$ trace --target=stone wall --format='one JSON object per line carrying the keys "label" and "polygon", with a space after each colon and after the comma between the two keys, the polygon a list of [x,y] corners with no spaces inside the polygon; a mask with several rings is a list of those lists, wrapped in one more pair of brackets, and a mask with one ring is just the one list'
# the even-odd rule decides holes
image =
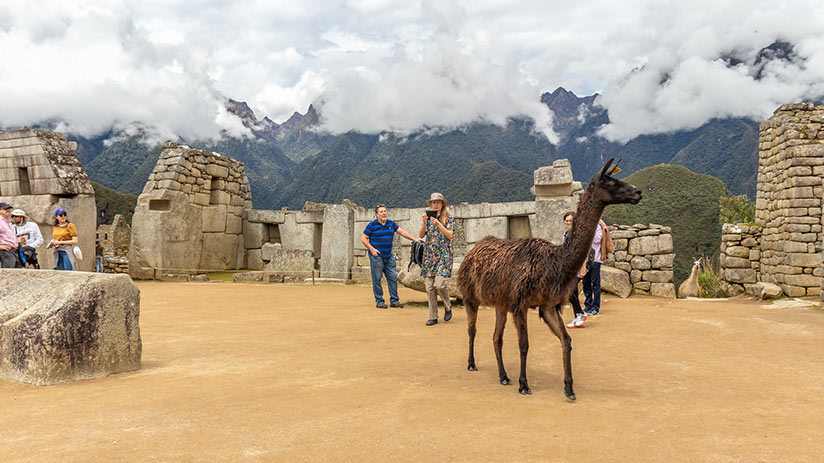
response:
{"label": "stone wall", "polygon": [[[488,235],[514,239],[532,237],[532,230],[536,229],[535,220],[535,202],[525,202],[462,204],[448,206],[455,221],[453,240],[454,263],[453,274],[456,273],[466,253],[482,238]],[[361,282],[371,282],[371,276],[367,251],[360,239],[367,224],[375,219],[374,209],[358,208],[354,211],[353,241],[354,257],[352,272],[352,279]],[[413,236],[418,236],[426,207],[420,208],[389,208],[388,217]],[[405,271],[411,249],[411,241],[396,235],[392,251],[399,257],[398,268],[399,272]]]}
{"label": "stone wall", "polygon": [[669,298],[675,298],[675,287],[673,281],[673,265],[674,261],[672,233],[670,228],[655,224],[636,224],[632,226],[619,225],[608,227],[616,250],[604,260],[604,266],[612,267],[626,273],[633,292]]}
{"label": "stone wall", "polygon": [[97,238],[103,246],[105,256],[116,256],[123,257],[127,256],[131,240],[131,228],[121,214],[116,214],[111,225],[99,225],[97,232]]}
{"label": "stone wall", "polygon": [[243,163],[211,152],[171,144],[166,144],[138,200],[133,219],[131,244],[129,253],[130,273],[134,278],[150,278],[168,275],[246,268],[243,219],[251,206],[251,194]]}
{"label": "stone wall", "polygon": [[744,293],[755,294],[756,284],[761,281],[760,264],[762,228],[759,224],[723,224],[722,229],[722,235],[720,259],[721,289],[724,295],[730,297]]}
{"label": "stone wall", "polygon": [[94,239],[96,228],[96,205],[94,191],[86,174],[75,155],[76,143],[67,141],[62,133],[44,130],[25,129],[0,133],[0,202],[6,202],[25,211],[29,219],[38,224],[45,242],[38,250],[38,258],[42,269],[52,268],[52,251],[45,246],[52,238],[52,228],[54,224],[54,212],[59,208],[66,209],[70,223],[74,223],[78,231],[78,245],[86,258],[78,264],[79,269],[89,271],[94,268]]}
{"label": "stone wall", "polygon": [[[822,268],[822,203],[824,172],[824,106],[815,106],[811,103],[781,105],[771,118],[761,124],[759,142],[759,159],[755,222],[760,228],[760,241],[758,237],[759,229],[739,224],[724,224],[727,238],[722,238],[723,264],[724,272],[722,276],[728,295],[733,295],[756,282],[778,284],[789,297],[821,295],[824,272]],[[745,246],[743,234],[751,235]],[[741,259],[748,259],[749,266]]]}

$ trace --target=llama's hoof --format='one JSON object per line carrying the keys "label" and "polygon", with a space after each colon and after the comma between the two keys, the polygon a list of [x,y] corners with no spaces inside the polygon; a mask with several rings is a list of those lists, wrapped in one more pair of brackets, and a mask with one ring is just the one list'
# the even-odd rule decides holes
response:
{"label": "llama's hoof", "polygon": [[475,364],[474,363],[470,363],[467,368],[469,372],[470,371],[477,371],[477,368]]}
{"label": "llama's hoof", "polygon": [[524,386],[520,388],[519,387],[519,392],[523,395],[531,395],[531,390],[528,386]]}
{"label": "llama's hoof", "polygon": [[510,379],[505,377],[499,380],[502,385],[511,385],[512,383]]}
{"label": "llama's hoof", "polygon": [[571,401],[575,401],[576,399],[576,397],[574,393],[570,391],[570,392],[565,391],[565,394],[567,398]]}

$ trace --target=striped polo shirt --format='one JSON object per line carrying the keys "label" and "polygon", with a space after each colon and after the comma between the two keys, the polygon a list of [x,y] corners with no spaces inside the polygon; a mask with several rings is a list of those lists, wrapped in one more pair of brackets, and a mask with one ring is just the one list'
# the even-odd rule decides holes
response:
{"label": "striped polo shirt", "polygon": [[382,224],[376,219],[367,225],[363,233],[369,238],[369,243],[379,251],[380,257],[385,258],[391,257],[392,246],[395,232],[400,227],[394,222],[387,219],[386,223]]}

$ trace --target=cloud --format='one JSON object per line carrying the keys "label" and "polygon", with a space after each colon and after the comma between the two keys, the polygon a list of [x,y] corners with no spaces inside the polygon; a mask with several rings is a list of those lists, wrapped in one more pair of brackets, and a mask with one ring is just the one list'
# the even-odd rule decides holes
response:
{"label": "cloud", "polygon": [[[162,0],[44,0],[43,2],[0,2],[0,46],[5,64],[0,69],[0,127],[12,128],[50,121],[81,135],[96,135],[112,128],[138,128],[157,137],[204,138],[245,131],[222,105],[226,98],[247,102],[258,114],[280,122],[316,101],[328,131],[404,132],[455,127],[479,120],[502,124],[514,116],[531,117],[552,141],[551,115],[539,102],[541,93],[561,85],[581,96],[598,92],[611,120],[599,134],[622,142],[640,134],[694,128],[715,117],[747,116],[763,120],[780,104],[824,96],[824,6],[817,1],[773,2],[751,0],[668,2],[590,0],[576,3],[540,0],[456,0],[411,2],[398,0],[271,0],[190,2]],[[758,51],[778,40],[793,44],[793,57],[758,61]]]}
{"label": "cloud", "polygon": [[322,118],[323,128],[332,132],[344,132],[352,129],[370,133],[389,131],[405,134],[428,127],[454,128],[479,120],[504,125],[509,118],[527,116],[535,121],[537,130],[545,134],[550,141],[557,142],[557,136],[551,127],[552,116],[550,111],[539,102],[540,90],[529,84],[513,63],[498,65],[473,52],[471,45],[463,41],[462,29],[466,12],[455,2],[443,1],[423,1],[423,11],[433,25],[432,33],[418,51],[409,49],[400,43],[394,44],[393,54],[385,70],[378,72],[369,68],[353,66],[340,70],[327,72],[323,93],[316,99],[317,106]]}

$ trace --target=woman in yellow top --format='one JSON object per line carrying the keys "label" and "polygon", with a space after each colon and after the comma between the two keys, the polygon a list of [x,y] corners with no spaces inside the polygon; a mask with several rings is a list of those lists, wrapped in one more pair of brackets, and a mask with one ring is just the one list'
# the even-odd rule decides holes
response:
{"label": "woman in yellow top", "polygon": [[53,268],[59,270],[76,270],[77,266],[72,247],[78,243],[76,226],[68,221],[66,211],[62,208],[58,208],[55,212],[55,224],[53,227],[53,238],[48,246],[54,248],[54,260],[55,264]]}

